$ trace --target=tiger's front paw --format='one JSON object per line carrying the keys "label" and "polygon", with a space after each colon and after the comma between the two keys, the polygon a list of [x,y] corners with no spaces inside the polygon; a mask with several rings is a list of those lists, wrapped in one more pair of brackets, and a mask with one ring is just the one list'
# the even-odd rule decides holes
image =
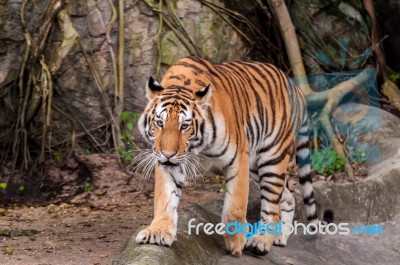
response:
{"label": "tiger's front paw", "polygon": [[140,231],[136,237],[135,241],[138,243],[147,244],[154,244],[166,246],[171,246],[172,244],[176,239],[176,229],[171,229],[170,226],[163,224],[151,224],[150,226]]}
{"label": "tiger's front paw", "polygon": [[245,246],[246,250],[248,250],[252,252],[257,255],[265,255],[269,253],[275,237],[274,235],[264,234],[265,235],[260,234],[256,234],[247,241]]}
{"label": "tiger's front paw", "polygon": [[226,246],[229,252],[233,255],[237,257],[241,256],[246,242],[246,236],[243,234],[237,234],[229,235],[225,234],[225,240]]}

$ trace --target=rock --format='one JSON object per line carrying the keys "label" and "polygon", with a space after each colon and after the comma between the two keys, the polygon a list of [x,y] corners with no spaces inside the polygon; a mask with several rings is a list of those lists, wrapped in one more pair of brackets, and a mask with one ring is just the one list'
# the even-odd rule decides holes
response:
{"label": "rock", "polygon": [[[198,222],[210,222],[215,223],[219,222],[219,218],[198,205],[193,205],[182,211],[178,231],[178,241],[173,244],[171,248],[153,245],[140,245],[135,243],[135,234],[126,244],[118,260],[117,265],[150,264],[180,265],[187,264],[207,264],[230,265],[243,264],[284,265],[291,264],[295,265],[310,264],[344,264],[353,265],[376,264],[397,264],[400,246],[400,236],[397,232],[400,228],[400,215],[394,216],[392,222],[381,224],[383,235],[369,235],[363,234],[359,235],[352,232],[347,235],[318,235],[314,236],[299,234],[290,236],[287,246],[283,248],[274,246],[269,254],[265,256],[255,256],[247,251],[239,258],[234,257],[225,251],[223,240],[222,236],[200,234],[199,236],[187,234],[187,222],[192,218],[196,218]],[[351,223],[348,228],[358,227],[359,223]]]}
{"label": "rock", "polygon": [[162,246],[152,245],[143,245],[135,243],[136,234],[127,242],[121,254],[117,263],[119,265],[148,264],[175,264],[179,265],[188,264],[211,264],[224,254],[224,245],[222,236],[214,234],[208,235],[201,233],[198,235],[193,234],[189,235],[187,230],[189,220],[195,217],[196,221],[192,223],[194,224],[210,222],[215,224],[220,222],[220,218],[212,213],[209,212],[202,207],[197,205],[192,205],[181,211],[179,217],[177,240],[170,248]]}
{"label": "rock", "polygon": [[[283,248],[279,247],[273,247],[271,252],[265,256],[261,257],[257,257],[247,252],[238,259],[227,254],[216,263],[219,265],[237,265],[241,264],[264,265],[281,265],[328,264],[341,264],[354,265],[377,264],[398,264],[400,244],[400,235],[398,231],[400,228],[400,215],[393,217],[393,222],[382,224],[384,235],[359,235],[352,233],[348,235],[320,235],[316,236],[302,235],[293,235],[289,238],[287,246]],[[354,224],[349,227],[355,226],[359,224]]]}
{"label": "rock", "polygon": [[[383,174],[377,174],[371,175],[365,179],[354,183],[339,183],[320,181],[314,183],[315,198],[319,207],[320,217],[322,211],[329,209],[333,210],[335,215],[335,222],[346,221],[354,221],[368,223],[372,223],[390,221],[395,213],[399,212],[399,203],[400,196],[398,192],[400,188],[399,170],[390,170]],[[302,199],[299,192],[296,193],[296,215],[298,219],[305,220],[305,211],[303,208]]]}
{"label": "rock", "polygon": [[[114,102],[114,73],[110,48],[114,50],[115,58],[118,51],[118,19],[112,26],[110,39],[106,39],[106,29],[112,17],[112,9],[109,0],[69,1],[65,6],[71,16],[71,20],[79,35],[79,41],[81,45],[77,45],[63,61],[60,68],[54,75],[54,86],[57,91],[52,102],[75,120],[79,119],[94,136],[103,137],[93,129],[102,124],[107,123],[109,119],[105,113],[105,103],[100,94],[99,89],[103,89],[110,103]],[[124,6],[124,89],[125,109],[134,112],[141,112],[146,104],[145,85],[150,76],[156,76],[156,72],[158,56],[157,33],[159,29],[159,13],[154,11],[143,1],[125,1]],[[204,56],[216,61],[240,60],[248,45],[233,27],[221,17],[220,12],[215,12],[198,0],[177,0],[170,5],[190,37]],[[2,59],[0,66],[0,87],[13,84],[17,78],[24,54],[25,46],[24,34],[19,14],[23,0],[15,0],[8,3],[0,2],[0,55]],[[190,55],[187,48],[165,22],[159,38],[162,45],[162,69],[166,68],[180,57]],[[24,15],[33,39],[37,38],[37,30],[43,24],[42,15],[50,1],[34,0],[27,2]],[[71,126],[69,122],[65,123],[65,117],[57,112],[53,112],[51,126],[54,141],[70,138]],[[61,45],[63,37],[55,19],[53,30],[51,31],[43,54],[46,59]],[[9,128],[16,119],[15,112],[11,106],[17,106],[19,97],[15,95],[7,105],[3,115],[0,115],[0,127]],[[82,49],[86,51],[95,69],[88,67],[88,59],[82,54]],[[176,25],[165,4],[163,10],[171,22]],[[219,6],[225,6],[221,0],[208,1]],[[33,128],[40,128],[41,120],[39,115],[34,121],[39,123]],[[80,126],[76,126],[77,134],[84,131]],[[101,84],[96,83],[95,74],[99,77]],[[31,137],[35,136],[36,132],[30,132]],[[114,3],[115,8],[119,5]]]}
{"label": "rock", "polygon": [[[400,188],[400,165],[398,162],[400,159],[400,120],[395,116],[387,112],[376,107],[351,103],[340,107],[340,112],[350,113],[354,116],[365,115],[355,123],[345,123],[335,122],[335,126],[338,130],[340,134],[348,136],[347,142],[352,146],[354,150],[362,150],[365,152],[367,161],[372,161],[367,163],[368,173],[368,177],[360,181],[353,183],[339,183],[320,181],[314,182],[315,196],[320,210],[331,209],[335,212],[335,221],[382,222],[391,220],[392,216],[400,211],[400,207],[398,203],[400,200],[400,196],[398,192]],[[304,212],[302,208],[302,200],[299,192],[297,190],[296,195],[296,202],[297,204],[296,213],[299,219],[304,220]]]}

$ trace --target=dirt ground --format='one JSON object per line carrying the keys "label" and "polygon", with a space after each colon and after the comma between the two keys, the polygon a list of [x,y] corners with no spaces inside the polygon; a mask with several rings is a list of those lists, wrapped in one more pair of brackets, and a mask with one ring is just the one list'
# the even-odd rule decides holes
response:
{"label": "dirt ground", "polygon": [[[120,169],[115,159],[109,155],[91,155],[80,157],[78,162],[72,160],[61,163],[54,160],[47,165],[45,182],[50,186],[58,188],[56,193],[47,192],[47,198],[43,197],[31,206],[21,206],[17,204],[0,206],[0,264],[4,265],[65,264],[112,264],[116,261],[121,250],[125,243],[137,230],[141,226],[148,224],[152,218],[153,181],[149,180],[145,182],[137,174],[129,179],[129,172]],[[189,203],[200,203],[220,195],[221,184],[208,184],[200,179],[197,183],[184,189],[180,207],[184,207]],[[82,171],[82,165],[86,169]],[[86,174],[90,177],[82,176]]]}

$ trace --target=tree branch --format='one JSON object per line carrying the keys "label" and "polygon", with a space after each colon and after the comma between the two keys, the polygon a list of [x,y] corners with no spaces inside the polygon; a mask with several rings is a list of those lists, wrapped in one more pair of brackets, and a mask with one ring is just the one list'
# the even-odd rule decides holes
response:
{"label": "tree branch", "polygon": [[277,20],[285,43],[286,49],[291,66],[296,82],[303,92],[306,95],[314,93],[311,89],[307,80],[307,77],[303,62],[303,61],[294,26],[293,24],[285,2],[282,0],[267,0],[274,13]]}

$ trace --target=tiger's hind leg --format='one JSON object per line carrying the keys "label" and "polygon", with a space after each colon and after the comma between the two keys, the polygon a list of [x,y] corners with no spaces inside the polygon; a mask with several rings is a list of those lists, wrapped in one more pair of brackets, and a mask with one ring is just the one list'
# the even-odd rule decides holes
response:
{"label": "tiger's hind leg", "polygon": [[[261,195],[261,222],[265,225],[273,223],[277,225],[281,218],[281,213],[280,204],[284,190],[286,177],[289,161],[289,155],[285,155],[285,150],[268,150],[271,152],[262,153],[262,155],[257,162]],[[259,233],[252,236],[246,243],[246,249],[251,251],[259,255],[264,255],[268,253],[275,239],[277,231],[264,231],[264,233]]]}
{"label": "tiger's hind leg", "polygon": [[275,239],[274,244],[280,246],[286,246],[288,239],[290,235],[290,229],[289,224],[293,224],[295,205],[294,188],[288,174],[286,177],[285,185],[280,203],[281,217],[282,225],[282,229],[281,234],[277,235]]}

